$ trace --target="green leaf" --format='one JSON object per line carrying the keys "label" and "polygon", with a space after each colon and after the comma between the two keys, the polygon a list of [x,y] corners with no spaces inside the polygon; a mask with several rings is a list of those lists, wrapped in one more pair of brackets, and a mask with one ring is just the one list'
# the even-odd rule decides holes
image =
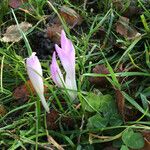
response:
{"label": "green leaf", "polygon": [[129,149],[126,145],[122,145],[120,150],[129,150]]}
{"label": "green leaf", "polygon": [[116,108],[115,102],[111,95],[107,94],[108,95],[103,95],[101,99],[100,100],[100,107],[99,108],[100,112],[105,112],[106,113],[107,112],[111,114],[115,112],[116,112],[117,109]]}
{"label": "green leaf", "polygon": [[148,97],[149,95],[150,97],[150,93],[149,90],[150,92],[150,87],[145,88],[142,92],[142,94]]}
{"label": "green leaf", "polygon": [[113,109],[114,112],[114,109],[116,109],[115,107],[115,103],[111,95],[107,94],[108,95],[97,95],[94,93],[89,93],[89,94],[82,103],[82,106],[86,111],[91,112],[97,112],[95,111],[99,112],[97,111],[102,112],[108,112],[108,109],[111,114],[112,112],[111,110]]}
{"label": "green leaf", "polygon": [[90,128],[103,128],[107,126],[105,125],[107,125],[109,120],[107,118],[103,118],[99,115],[101,114],[97,114],[93,116],[88,119],[87,127]]}
{"label": "green leaf", "polygon": [[133,129],[130,128],[126,130],[125,131],[122,135],[122,139],[125,144],[126,145],[130,148],[135,149],[141,149],[144,145],[144,139],[141,133],[134,132]]}
{"label": "green leaf", "polygon": [[90,94],[86,97],[85,102],[84,100],[82,104],[83,108],[85,108],[86,111],[93,112],[98,111],[98,110],[100,106],[100,102],[101,96],[97,96],[97,95],[93,93],[88,93]]}
{"label": "green leaf", "polygon": [[116,113],[115,114],[111,114],[109,121],[109,124],[112,126],[118,126],[122,124],[123,122],[123,120],[122,120],[120,115]]}

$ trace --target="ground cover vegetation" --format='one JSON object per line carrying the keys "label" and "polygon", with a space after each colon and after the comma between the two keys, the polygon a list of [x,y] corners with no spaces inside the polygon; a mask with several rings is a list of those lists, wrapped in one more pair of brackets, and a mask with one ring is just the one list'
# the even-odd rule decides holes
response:
{"label": "ground cover vegetation", "polygon": [[4,0],[0,2],[0,107],[0,149],[16,150],[21,149],[71,150],[127,150],[131,149],[150,150],[150,113],[149,109],[150,101],[150,18],[150,0],[144,0],[63,0]]}

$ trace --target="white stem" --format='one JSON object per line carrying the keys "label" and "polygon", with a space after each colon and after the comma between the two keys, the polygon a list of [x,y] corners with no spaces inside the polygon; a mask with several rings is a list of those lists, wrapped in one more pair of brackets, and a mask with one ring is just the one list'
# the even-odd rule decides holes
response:
{"label": "white stem", "polygon": [[43,106],[48,113],[49,113],[49,108],[47,103],[43,94],[39,95],[39,96]]}
{"label": "white stem", "polygon": [[[75,76],[74,74],[66,74],[66,81],[65,79],[66,84],[66,88],[71,90],[68,90],[68,92],[70,96],[72,99],[73,101],[77,96],[77,87],[76,83]],[[74,91],[71,91],[72,90]]]}

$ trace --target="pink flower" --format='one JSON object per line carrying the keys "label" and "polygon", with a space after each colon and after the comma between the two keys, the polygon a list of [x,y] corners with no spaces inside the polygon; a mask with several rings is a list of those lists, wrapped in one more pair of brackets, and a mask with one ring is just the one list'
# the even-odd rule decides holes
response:
{"label": "pink flower", "polygon": [[59,87],[63,87],[63,84],[68,90],[68,92],[72,99],[75,99],[77,95],[76,93],[77,89],[75,75],[75,51],[74,47],[72,43],[66,36],[65,32],[62,29],[61,36],[61,48],[57,45],[55,45],[55,48],[58,55],[60,59],[62,65],[66,73],[65,80],[64,79],[59,67],[56,60],[56,55],[54,51],[52,59],[52,65],[51,63],[50,67],[52,78],[55,84]]}
{"label": "pink flower", "polygon": [[41,101],[43,105],[43,106],[47,112],[49,112],[49,108],[46,102],[44,95],[44,89],[43,78],[42,80],[43,76],[41,65],[37,56],[34,55],[37,53],[33,52],[31,56],[28,59],[27,57],[26,64],[27,72],[31,82]]}

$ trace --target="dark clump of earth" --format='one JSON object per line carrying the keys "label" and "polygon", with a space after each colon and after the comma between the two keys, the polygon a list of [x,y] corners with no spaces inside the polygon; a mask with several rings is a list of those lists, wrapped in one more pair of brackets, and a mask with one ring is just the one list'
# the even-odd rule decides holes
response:
{"label": "dark clump of earth", "polygon": [[54,43],[48,38],[47,34],[43,31],[44,32],[40,31],[37,31],[35,34],[34,32],[30,38],[31,44],[30,42],[32,50],[32,51],[36,52],[36,53],[38,57],[38,58],[42,59],[46,59],[51,55],[52,55],[54,48]]}

